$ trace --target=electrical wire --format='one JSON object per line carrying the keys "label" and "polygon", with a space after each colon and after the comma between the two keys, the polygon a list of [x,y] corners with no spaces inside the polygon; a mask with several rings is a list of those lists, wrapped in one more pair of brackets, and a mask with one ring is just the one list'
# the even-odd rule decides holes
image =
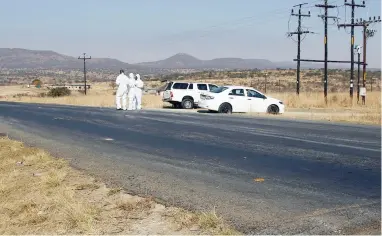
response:
{"label": "electrical wire", "polygon": [[[301,6],[301,10],[302,9],[310,8],[315,6],[316,5],[312,3],[317,3],[323,1],[321,0],[317,0],[312,2],[311,1],[310,5],[305,6]],[[288,34],[288,37],[293,41],[296,43],[298,43],[298,41],[293,38],[293,35]],[[290,26],[291,16],[293,15],[290,15],[288,22],[288,32],[290,32]],[[303,26],[302,24],[301,29],[301,31],[308,31],[308,28]],[[301,41],[300,42],[304,41],[308,34],[304,34],[303,38],[299,40]],[[299,30],[297,26],[297,28],[296,32],[297,31]],[[310,9],[309,12],[310,13],[311,13]],[[302,30],[305,29],[307,30]],[[313,33],[312,31],[311,33]]]}
{"label": "electrical wire", "polygon": [[[199,29],[190,30],[166,35],[166,38],[171,38],[164,44],[171,43],[183,43],[184,41],[195,40],[199,38],[204,38],[212,34],[216,34],[216,30],[219,30],[220,33],[231,32],[236,30],[243,26],[249,26],[257,24],[264,24],[273,22],[275,20],[286,18],[288,17],[288,32],[290,32],[291,26],[291,19],[292,15],[289,10],[286,10],[285,8],[281,8],[268,12],[266,17],[257,15],[247,16],[236,19],[232,21],[228,21],[218,24]],[[345,5],[341,5],[336,7],[337,13],[337,19],[332,23],[327,24],[333,27],[339,23],[340,9],[341,7],[345,7],[345,22],[347,19],[347,11]],[[322,2],[322,0],[315,0],[309,2],[305,5],[301,6],[301,9],[305,9],[315,7],[315,3]],[[295,42],[297,42],[292,35],[288,34],[286,36]],[[341,0],[329,1],[332,5],[339,2]],[[308,36],[305,34],[302,40],[303,40]],[[234,28],[225,28],[230,25]],[[301,26],[301,29],[306,28],[305,26]],[[299,7],[300,6],[296,6],[291,9]],[[346,27],[344,32],[347,32]],[[285,14],[288,13],[288,15]]]}
{"label": "electrical wire", "polygon": [[[184,35],[185,34],[189,34],[189,33],[193,34],[203,32],[207,32],[213,30],[211,29],[216,29],[220,27],[221,26],[226,26],[230,24],[232,24],[236,22],[246,22],[252,20],[259,20],[257,19],[262,18],[264,17],[259,17],[259,15],[251,15],[253,16],[248,16],[237,19],[232,21],[228,21],[218,24],[214,25],[199,29],[191,30],[184,31],[169,35],[166,35],[166,36],[171,38]],[[268,16],[271,16],[275,14],[277,15],[283,13],[290,11],[285,9],[286,8],[282,8],[280,9],[274,10],[268,13]],[[236,25],[240,25],[238,24],[233,24]]]}

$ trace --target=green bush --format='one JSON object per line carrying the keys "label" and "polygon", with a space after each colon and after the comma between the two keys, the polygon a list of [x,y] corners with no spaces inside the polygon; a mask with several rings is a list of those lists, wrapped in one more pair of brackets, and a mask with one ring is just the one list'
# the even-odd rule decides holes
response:
{"label": "green bush", "polygon": [[64,87],[59,87],[57,88],[52,88],[47,94],[47,96],[52,97],[56,97],[67,96],[71,95],[71,91],[68,88]]}

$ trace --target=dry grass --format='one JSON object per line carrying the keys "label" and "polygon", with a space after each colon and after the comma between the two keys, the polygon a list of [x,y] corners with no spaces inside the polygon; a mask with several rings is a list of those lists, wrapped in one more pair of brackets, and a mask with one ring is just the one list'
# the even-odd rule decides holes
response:
{"label": "dry grass", "polygon": [[[223,221],[214,214],[212,215],[207,214],[199,217],[198,213],[192,213],[176,208],[167,208],[154,202],[151,198],[142,198],[123,193],[122,189],[109,189],[103,184],[70,167],[66,161],[54,158],[44,151],[36,148],[25,147],[22,143],[5,138],[0,138],[0,234],[113,234],[117,233],[126,234],[224,234],[237,232],[222,223]],[[181,219],[200,219],[185,224]],[[172,215],[183,216],[173,218]]]}
{"label": "dry grass", "polygon": [[[102,84],[97,84],[90,90],[86,96],[77,92],[72,92],[72,96],[58,97],[55,98],[51,97],[39,97],[38,94],[44,92],[48,92],[45,90],[39,90],[37,93],[34,88],[33,92],[27,93],[24,89],[22,93],[18,93],[21,91],[13,86],[9,89],[5,89],[8,91],[2,96],[3,91],[0,92],[0,101],[7,101],[22,102],[31,103],[53,104],[68,105],[83,106],[104,107],[115,107],[115,95],[113,95],[114,89],[109,88],[107,84],[101,83]],[[145,94],[142,98],[142,107],[159,108],[163,108],[163,103],[160,97],[155,95],[149,94]],[[15,91],[13,95],[11,91]]]}
{"label": "dry grass", "polygon": [[302,93],[298,96],[294,93],[270,93],[269,95],[273,97],[277,98],[285,102],[287,108],[318,108],[341,109],[371,110],[376,112],[381,110],[381,92],[368,92],[366,99],[366,104],[362,106],[362,101],[361,96],[358,105],[357,100],[356,93],[352,101],[348,93],[328,93],[327,103],[326,105],[323,93]]}
{"label": "dry grass", "polygon": [[241,235],[241,233],[234,229],[228,226],[224,223],[223,219],[216,214],[215,209],[211,211],[207,212],[200,212],[191,214],[187,211],[183,210],[177,211],[170,215],[176,220],[181,227],[192,228],[195,230],[209,231],[211,234],[220,235]]}

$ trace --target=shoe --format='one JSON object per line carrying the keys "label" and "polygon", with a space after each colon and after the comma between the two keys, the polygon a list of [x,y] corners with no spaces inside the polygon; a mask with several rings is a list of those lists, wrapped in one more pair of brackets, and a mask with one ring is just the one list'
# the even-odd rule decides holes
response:
{"label": "shoe", "polygon": [[122,108],[118,108],[115,110],[122,110]]}

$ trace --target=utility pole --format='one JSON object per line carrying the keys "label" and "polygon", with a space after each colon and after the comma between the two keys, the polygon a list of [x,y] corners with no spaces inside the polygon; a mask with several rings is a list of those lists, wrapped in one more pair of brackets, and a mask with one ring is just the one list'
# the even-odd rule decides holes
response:
{"label": "utility pole", "polygon": [[327,105],[327,101],[328,81],[328,19],[339,19],[336,17],[332,16],[328,16],[328,9],[331,8],[336,8],[336,6],[332,5],[328,5],[328,0],[324,0],[324,4],[323,5],[321,4],[316,5],[316,7],[325,9],[325,14],[323,15],[318,15],[318,17],[321,17],[324,21],[324,26],[325,30],[324,37],[324,46],[325,50],[324,55],[324,94],[325,102]]}
{"label": "utility pole", "polygon": [[351,100],[353,97],[353,90],[354,70],[354,52],[353,54],[354,46],[354,27],[357,26],[359,26],[354,23],[355,7],[365,7],[365,2],[364,0],[362,5],[358,4],[355,3],[355,0],[351,0],[351,3],[348,3],[347,0],[345,0],[345,6],[351,6],[352,11],[351,16],[351,24],[342,24],[337,27],[351,27],[351,44],[350,48],[351,58],[351,69],[350,88],[350,94]]}
{"label": "utility pole", "polygon": [[[304,3],[300,4],[294,5],[291,11],[291,15],[293,16],[297,16],[298,18],[298,28],[296,32],[288,32],[288,36],[290,37],[293,35],[297,34],[298,36],[298,40],[297,59],[297,73],[296,90],[296,94],[299,95],[300,89],[300,66],[301,60],[300,62],[301,52],[301,35],[304,34],[313,33],[309,31],[302,31],[301,27],[302,21],[302,17],[311,17],[310,12],[309,10],[308,14],[302,14],[301,8],[302,6],[307,4],[308,3]],[[293,8],[299,6],[298,14],[295,14]]]}
{"label": "utility pole", "polygon": [[[380,23],[381,21],[380,15],[379,17],[378,15],[378,20],[374,15],[374,18],[369,17],[369,20],[367,21],[363,21],[363,58],[364,62],[363,67],[363,88],[367,89],[366,88],[366,55],[367,49],[366,51],[367,45],[367,39],[373,37],[376,31],[377,30],[369,30],[368,27],[371,23]],[[365,105],[365,96],[363,96],[363,102]],[[372,91],[372,86],[371,88],[371,93]]]}
{"label": "utility pole", "polygon": [[360,87],[360,68],[361,62],[360,64],[361,56],[361,46],[357,46],[353,49],[355,49],[358,56],[358,69],[357,86],[357,104],[359,103],[359,99]]}
{"label": "utility pole", "polygon": [[266,72],[265,74],[265,89],[264,93],[266,93],[267,87],[267,78],[268,74]]}
{"label": "utility pole", "polygon": [[87,94],[87,90],[86,77],[86,60],[87,60],[91,59],[91,55],[90,57],[86,57],[86,53],[83,53],[83,57],[82,58],[80,57],[77,58],[83,60],[84,64],[84,79],[85,91],[84,89],[85,95]]}
{"label": "utility pole", "polygon": [[371,92],[373,91],[373,78],[370,78]]}
{"label": "utility pole", "polygon": [[[379,15],[377,20],[376,16],[372,19],[370,16],[368,21],[364,20],[361,18],[356,20],[356,23],[348,24],[342,24],[338,25],[339,29],[341,27],[347,28],[345,27],[353,27],[351,28],[358,27],[363,27],[363,86],[362,86],[365,91],[366,87],[366,67],[367,63],[366,61],[367,43],[367,39],[373,37],[375,32],[377,31],[373,30],[369,30],[368,27],[371,23],[381,23],[381,19]],[[353,76],[351,79],[351,88],[350,86],[351,98],[352,96],[352,80]],[[365,96],[362,96],[362,103],[365,104]],[[353,41],[352,42],[354,45],[354,37],[352,37]],[[365,6],[363,5],[354,5],[357,6]],[[352,57],[354,57],[354,55],[352,52]]]}

